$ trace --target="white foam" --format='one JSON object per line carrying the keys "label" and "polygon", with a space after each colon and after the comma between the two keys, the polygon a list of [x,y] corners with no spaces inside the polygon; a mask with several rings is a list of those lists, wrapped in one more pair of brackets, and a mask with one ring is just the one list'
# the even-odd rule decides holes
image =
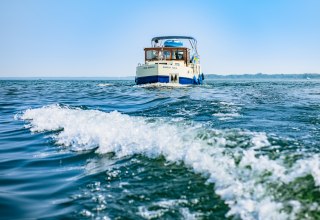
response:
{"label": "white foam", "polygon": [[231,102],[220,101],[219,103],[222,105],[229,106],[236,106],[235,103]]}
{"label": "white foam", "polygon": [[170,200],[164,200],[156,202],[152,205],[157,206],[159,206],[163,208],[168,208],[181,205],[182,204],[187,204],[188,202],[187,200],[183,199],[174,199]]}
{"label": "white foam", "polygon": [[[221,112],[214,113],[213,116],[217,117],[220,120],[229,120],[238,117],[240,117],[240,113],[239,115],[238,111],[241,110],[241,107],[232,102],[228,102],[220,101],[219,103],[219,107]],[[211,103],[215,105],[218,103]]]}
{"label": "white foam", "polygon": [[202,214],[196,213],[191,213],[189,209],[187,208],[180,208],[179,211],[182,215],[184,220],[185,219],[188,220],[202,219],[204,218],[200,215]]}
{"label": "white foam", "polygon": [[144,218],[147,219],[155,219],[159,218],[163,216],[166,210],[162,209],[151,211],[146,208],[147,207],[141,206],[138,209],[138,214]]}
{"label": "white foam", "polygon": [[233,113],[214,113],[213,115],[219,118],[219,120],[227,120],[232,119],[236,117],[239,117],[240,115],[240,114],[236,112],[231,112]]}
{"label": "white foam", "polygon": [[156,88],[167,87],[171,88],[169,87],[177,88],[182,87],[186,87],[191,86],[187,84],[171,83],[149,83],[151,84],[147,84],[135,85],[134,87],[150,88]]}
{"label": "white foam", "polygon": [[[181,123],[171,124],[162,120],[151,123],[145,118],[139,117],[133,117],[115,112],[106,113],[101,111],[74,109],[52,105],[37,109],[29,109],[20,117],[25,120],[30,120],[31,130],[35,132],[62,130],[54,137],[58,144],[69,146],[76,146],[79,150],[94,146],[98,147],[96,151],[101,154],[113,152],[119,157],[136,154],[142,154],[152,158],[162,155],[170,162],[183,162],[187,166],[192,168],[195,172],[200,173],[207,177],[209,182],[215,183],[215,191],[225,202],[230,208],[228,216],[234,215],[246,219],[293,219],[303,205],[298,200],[282,201],[277,201],[268,190],[269,183],[288,183],[308,174],[313,176],[316,184],[320,186],[320,171],[319,156],[315,155],[311,158],[307,158],[296,161],[293,166],[288,167],[281,158],[274,160],[265,155],[258,154],[259,150],[264,147],[271,146],[265,133],[244,132],[231,130],[214,130],[205,128],[200,125],[194,126]],[[162,211],[151,213],[142,207],[140,212],[143,217],[150,218],[163,215]],[[243,148],[238,147],[236,143],[231,137],[239,136],[247,147]],[[287,213],[282,209],[289,204],[292,208],[291,213]],[[204,133],[205,137],[199,137]]]}
{"label": "white foam", "polygon": [[138,214],[144,218],[146,219],[150,219],[159,218],[161,217],[167,212],[171,209],[175,209],[177,208],[180,213],[183,217],[183,219],[191,220],[198,219],[202,219],[201,217],[201,213],[191,213],[189,209],[187,208],[181,208],[181,205],[188,204],[188,201],[184,199],[174,199],[170,200],[163,200],[156,202],[152,203],[149,207],[144,206],[140,206],[138,209]]}
{"label": "white foam", "polygon": [[84,209],[84,210],[81,211],[80,214],[85,217],[92,217],[95,215],[93,213],[89,211]]}
{"label": "white foam", "polygon": [[100,83],[96,86],[103,87],[111,86],[114,84],[106,83]]}

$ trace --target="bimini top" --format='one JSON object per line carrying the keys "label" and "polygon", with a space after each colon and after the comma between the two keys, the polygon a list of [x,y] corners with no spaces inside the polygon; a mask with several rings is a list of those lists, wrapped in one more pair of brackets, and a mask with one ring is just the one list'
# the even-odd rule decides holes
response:
{"label": "bimini top", "polygon": [[158,37],[151,38],[153,39],[151,41],[159,40],[174,39],[185,39],[192,40],[196,41],[196,39],[190,36],[160,36]]}
{"label": "bimini top", "polygon": [[152,48],[153,46],[154,48],[157,42],[158,44],[158,41],[167,40],[174,40],[172,39],[179,40],[189,40],[191,46],[193,50],[197,53],[197,40],[194,38],[190,36],[160,36],[156,37],[153,37],[151,41]]}

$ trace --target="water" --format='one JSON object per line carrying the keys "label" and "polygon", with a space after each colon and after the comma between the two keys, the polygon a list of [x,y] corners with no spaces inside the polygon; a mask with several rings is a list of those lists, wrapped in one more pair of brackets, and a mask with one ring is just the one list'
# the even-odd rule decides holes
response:
{"label": "water", "polygon": [[207,80],[204,86],[165,87],[160,85],[152,86],[135,86],[133,81],[61,80],[0,81],[0,217],[6,219],[54,218],[59,219],[78,218],[91,219],[320,219],[320,80],[298,80],[278,79],[232,80]]}

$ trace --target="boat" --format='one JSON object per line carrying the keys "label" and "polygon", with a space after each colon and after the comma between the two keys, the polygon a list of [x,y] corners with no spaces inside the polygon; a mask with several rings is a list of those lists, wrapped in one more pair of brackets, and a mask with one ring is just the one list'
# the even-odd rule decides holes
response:
{"label": "boat", "polygon": [[143,64],[139,63],[136,69],[136,75],[135,80],[136,84],[164,83],[187,84],[202,84],[204,79],[204,75],[201,70],[199,55],[197,49],[197,41],[195,38],[188,36],[161,36],[152,38],[151,43],[151,47],[144,48],[145,60]]}

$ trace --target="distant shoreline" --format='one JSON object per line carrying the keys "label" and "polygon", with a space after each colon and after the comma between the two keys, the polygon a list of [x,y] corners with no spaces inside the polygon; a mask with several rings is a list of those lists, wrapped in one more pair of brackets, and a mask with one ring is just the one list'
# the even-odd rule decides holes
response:
{"label": "distant shoreline", "polygon": [[258,73],[256,74],[236,74],[224,75],[214,74],[210,74],[204,75],[208,77],[206,78],[213,79],[316,79],[314,78],[320,79],[320,74],[318,73],[313,73],[293,74],[282,74],[284,73],[278,74],[270,74]]}

